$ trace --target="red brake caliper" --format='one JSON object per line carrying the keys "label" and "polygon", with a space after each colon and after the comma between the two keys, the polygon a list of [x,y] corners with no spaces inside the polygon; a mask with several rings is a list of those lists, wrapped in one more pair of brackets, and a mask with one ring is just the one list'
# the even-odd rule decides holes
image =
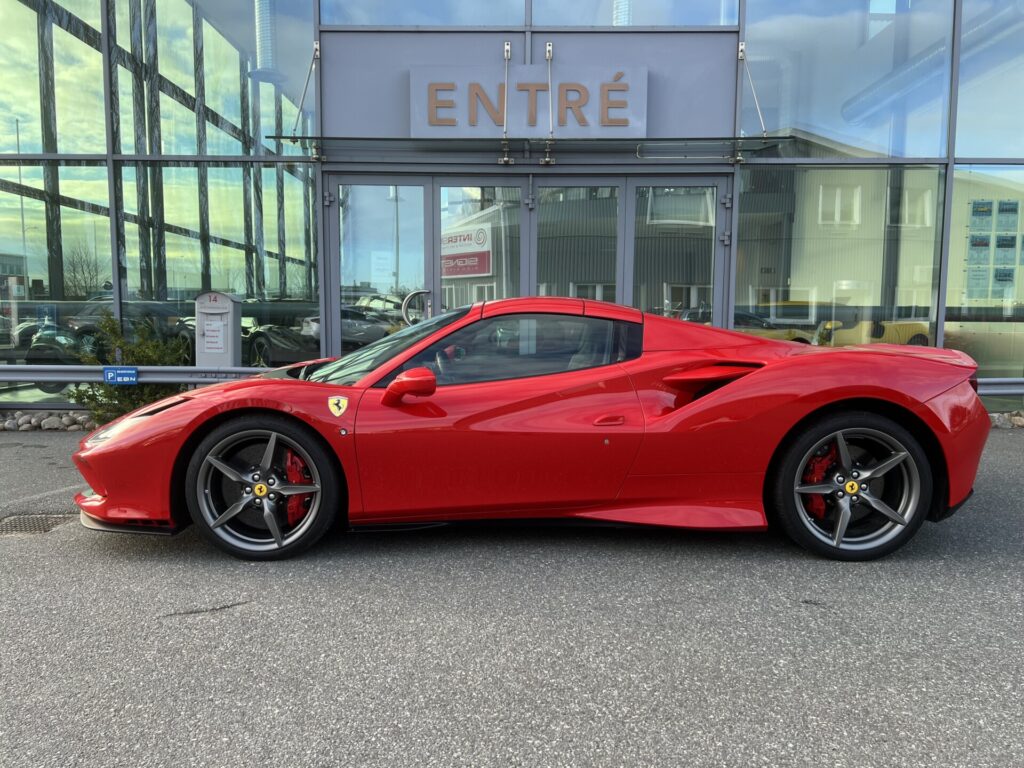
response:
{"label": "red brake caliper", "polygon": [[[824,480],[830,468],[837,460],[836,444],[833,442],[825,454],[813,457],[809,462],[802,477],[802,483],[810,485],[819,484]],[[823,519],[826,512],[825,498],[821,495],[811,495],[803,497],[805,508],[810,514],[819,519]]]}
{"label": "red brake caliper", "polygon": [[[285,451],[285,473],[289,484],[303,484],[309,482],[309,478],[307,474],[305,465],[301,458],[293,451],[289,449]],[[304,517],[308,510],[309,494],[289,496],[287,503],[287,520],[290,527],[294,526]]]}

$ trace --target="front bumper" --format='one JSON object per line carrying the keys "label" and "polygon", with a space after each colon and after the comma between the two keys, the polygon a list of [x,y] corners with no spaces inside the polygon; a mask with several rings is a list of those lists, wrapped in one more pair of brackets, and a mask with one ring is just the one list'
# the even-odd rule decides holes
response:
{"label": "front bumper", "polygon": [[[92,530],[115,533],[127,533],[168,536],[176,535],[181,532],[182,528],[174,528],[159,524],[147,525],[134,523],[114,524],[92,517],[83,510],[80,510],[80,525]],[[80,495],[76,498],[76,502],[81,507],[79,500]]]}

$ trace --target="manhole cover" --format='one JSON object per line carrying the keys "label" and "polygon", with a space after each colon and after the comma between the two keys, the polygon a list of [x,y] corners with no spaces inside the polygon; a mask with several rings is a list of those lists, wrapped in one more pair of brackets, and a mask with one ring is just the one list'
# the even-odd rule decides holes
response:
{"label": "manhole cover", "polygon": [[76,517],[73,515],[13,515],[0,520],[0,535],[27,534],[45,533],[57,526],[71,521]]}

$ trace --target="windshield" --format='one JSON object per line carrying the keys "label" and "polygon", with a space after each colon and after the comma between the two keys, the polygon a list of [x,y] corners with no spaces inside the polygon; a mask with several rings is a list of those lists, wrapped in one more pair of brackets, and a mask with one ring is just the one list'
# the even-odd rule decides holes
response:
{"label": "windshield", "polygon": [[312,381],[331,383],[341,385],[352,385],[383,364],[397,356],[438,330],[464,317],[469,312],[469,306],[442,314],[423,322],[405,328],[368,345],[359,350],[317,369],[307,377]]}

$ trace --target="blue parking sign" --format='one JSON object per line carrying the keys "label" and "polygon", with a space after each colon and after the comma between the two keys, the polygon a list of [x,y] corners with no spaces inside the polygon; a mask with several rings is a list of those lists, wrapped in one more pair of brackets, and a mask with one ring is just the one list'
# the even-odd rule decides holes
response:
{"label": "blue parking sign", "polygon": [[118,366],[105,366],[103,369],[103,377],[104,383],[111,385],[136,385],[138,382],[138,371],[137,367]]}

